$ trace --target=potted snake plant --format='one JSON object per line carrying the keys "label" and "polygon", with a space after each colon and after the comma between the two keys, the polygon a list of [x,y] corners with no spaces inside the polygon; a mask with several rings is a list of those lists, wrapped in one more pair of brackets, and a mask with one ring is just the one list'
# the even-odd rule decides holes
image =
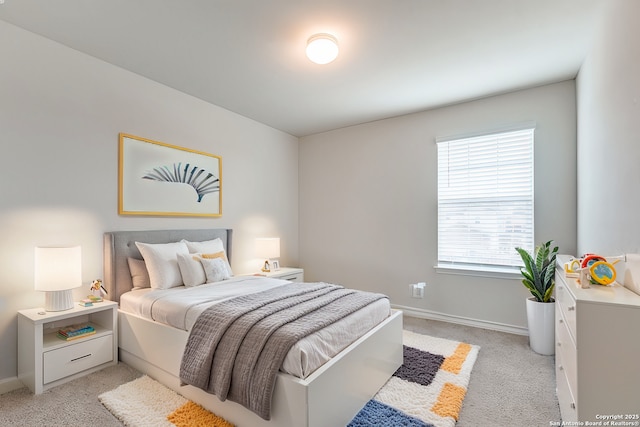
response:
{"label": "potted snake plant", "polygon": [[545,355],[553,355],[555,351],[555,309],[553,293],[555,285],[555,277],[556,257],[558,250],[557,246],[552,247],[552,240],[536,246],[532,255],[524,249],[518,247],[516,248],[525,266],[521,268],[522,282],[532,295],[526,302],[530,347],[537,353]]}

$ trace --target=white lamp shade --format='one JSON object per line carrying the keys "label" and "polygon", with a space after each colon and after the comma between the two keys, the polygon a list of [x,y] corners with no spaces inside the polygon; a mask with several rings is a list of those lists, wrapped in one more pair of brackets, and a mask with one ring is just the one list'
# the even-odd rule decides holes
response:
{"label": "white lamp shade", "polygon": [[336,59],[339,51],[336,38],[329,34],[316,34],[308,39],[306,53],[308,58],[313,62],[320,65],[327,64]]}
{"label": "white lamp shade", "polygon": [[257,238],[256,241],[256,253],[258,257],[266,259],[279,258],[280,256],[280,238]]}
{"label": "white lamp shade", "polygon": [[35,289],[39,291],[61,291],[76,288],[82,285],[81,258],[81,246],[73,247],[36,247],[35,252]]}

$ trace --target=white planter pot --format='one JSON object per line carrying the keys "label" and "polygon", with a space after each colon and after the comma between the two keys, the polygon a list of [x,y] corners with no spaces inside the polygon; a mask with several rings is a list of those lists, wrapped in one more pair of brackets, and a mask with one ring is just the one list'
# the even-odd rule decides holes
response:
{"label": "white planter pot", "polygon": [[532,297],[526,300],[527,317],[528,321],[529,339],[531,349],[537,353],[544,355],[551,355],[555,354],[555,303],[544,303],[538,302]]}

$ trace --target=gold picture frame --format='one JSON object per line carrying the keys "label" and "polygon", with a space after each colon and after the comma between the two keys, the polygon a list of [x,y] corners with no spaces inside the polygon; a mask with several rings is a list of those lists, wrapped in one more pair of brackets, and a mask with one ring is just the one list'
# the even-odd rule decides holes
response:
{"label": "gold picture frame", "polygon": [[118,214],[123,215],[219,217],[222,215],[222,157],[212,154],[135,136],[124,133],[119,133],[119,169]]}

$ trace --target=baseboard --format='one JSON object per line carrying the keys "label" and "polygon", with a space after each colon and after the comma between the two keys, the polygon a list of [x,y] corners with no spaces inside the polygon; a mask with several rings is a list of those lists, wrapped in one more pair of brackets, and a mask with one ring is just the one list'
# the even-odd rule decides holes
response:
{"label": "baseboard", "polygon": [[405,315],[418,318],[442,321],[457,324],[491,330],[521,335],[528,335],[528,329],[522,327],[487,321],[469,318],[441,313],[428,310],[420,309],[398,305],[392,305],[392,308],[403,311]]}
{"label": "baseboard", "polygon": [[0,380],[0,395],[26,386],[16,377],[11,377],[4,379]]}

